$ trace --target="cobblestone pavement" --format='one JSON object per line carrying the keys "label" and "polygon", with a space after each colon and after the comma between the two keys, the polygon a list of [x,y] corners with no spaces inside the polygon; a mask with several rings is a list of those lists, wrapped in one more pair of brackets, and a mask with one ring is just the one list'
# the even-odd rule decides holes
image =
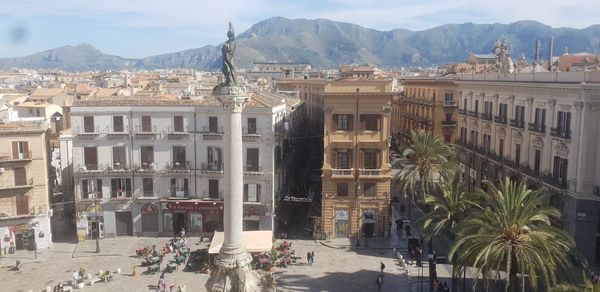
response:
{"label": "cobblestone pavement", "polygon": [[[48,285],[53,286],[59,281],[69,281],[72,270],[82,267],[89,273],[95,274],[100,270],[109,270],[114,273],[119,267],[123,273],[114,276],[114,280],[109,283],[97,283],[93,286],[88,285],[81,291],[151,291],[156,290],[159,274],[147,275],[140,274],[147,269],[139,266],[143,260],[135,256],[135,249],[147,245],[163,246],[168,238],[121,237],[100,240],[102,253],[95,254],[95,241],[86,241],[78,244],[56,243],[48,250],[39,250],[35,260],[33,252],[23,251],[0,258],[0,281],[3,291],[41,291]],[[277,279],[278,285],[277,291],[377,291],[375,281],[379,273],[380,261],[385,263],[383,291],[405,291],[406,279],[394,262],[392,249],[386,248],[377,248],[375,241],[373,249],[349,249],[345,242],[322,243],[311,240],[291,240],[297,256],[303,257],[298,263],[285,268],[278,268],[273,271]],[[188,291],[205,291],[204,285],[209,275],[189,272],[178,271],[166,274],[166,282],[186,285]],[[207,247],[208,242],[199,243],[199,238],[190,238],[189,243],[191,249]],[[306,262],[307,251],[314,251],[315,255],[314,266],[308,266]],[[22,263],[21,272],[8,271],[18,258]],[[137,266],[137,276],[130,276],[133,266]]]}

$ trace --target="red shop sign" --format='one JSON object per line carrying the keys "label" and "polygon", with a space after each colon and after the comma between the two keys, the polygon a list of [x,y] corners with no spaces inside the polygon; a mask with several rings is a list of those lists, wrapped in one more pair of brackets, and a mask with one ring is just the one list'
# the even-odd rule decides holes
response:
{"label": "red shop sign", "polygon": [[223,214],[223,208],[224,208],[222,203],[204,202],[167,202],[165,205],[165,210],[172,211],[182,211],[197,212],[205,214]]}

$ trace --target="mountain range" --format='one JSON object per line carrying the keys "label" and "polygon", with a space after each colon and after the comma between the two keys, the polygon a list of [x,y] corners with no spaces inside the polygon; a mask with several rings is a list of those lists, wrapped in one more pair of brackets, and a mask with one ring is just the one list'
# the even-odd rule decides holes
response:
{"label": "mountain range", "polygon": [[[236,66],[248,69],[254,61],[269,61],[307,63],[316,68],[334,68],[342,64],[370,64],[385,68],[397,68],[403,66],[427,66],[464,61],[470,53],[489,53],[497,39],[507,37],[516,60],[523,52],[530,61],[533,57],[536,38],[542,40],[542,58],[547,60],[550,36],[554,38],[554,55],[561,55],[565,46],[571,52],[583,52],[600,53],[600,25],[594,25],[583,29],[565,28],[554,28],[535,21],[521,21],[509,24],[448,24],[421,31],[394,29],[390,31],[381,31],[367,28],[354,24],[321,19],[292,19],[273,17],[257,23],[237,36]],[[139,69],[176,68],[192,68],[204,70],[219,69],[221,60],[220,46],[207,45],[199,48],[135,59],[104,54],[88,43],[75,46],[64,46],[22,57],[0,58],[0,69],[8,69],[16,67],[38,69],[60,69],[68,71]]]}

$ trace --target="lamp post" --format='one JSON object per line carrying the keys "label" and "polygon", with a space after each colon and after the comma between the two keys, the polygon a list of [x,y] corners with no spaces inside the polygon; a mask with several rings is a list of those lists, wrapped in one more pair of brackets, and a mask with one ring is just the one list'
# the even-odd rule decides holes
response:
{"label": "lamp post", "polygon": [[95,253],[101,253],[99,241],[100,229],[98,214],[97,209],[97,196],[98,192],[95,192],[94,195],[94,207],[96,226],[96,230],[97,232],[95,236],[96,236],[96,249]]}

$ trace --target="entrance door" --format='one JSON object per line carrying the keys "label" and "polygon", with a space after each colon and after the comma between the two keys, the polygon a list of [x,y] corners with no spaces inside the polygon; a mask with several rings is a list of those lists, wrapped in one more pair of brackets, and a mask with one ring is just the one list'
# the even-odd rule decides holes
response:
{"label": "entrance door", "polygon": [[348,220],[344,220],[336,219],[335,222],[335,229],[336,237],[348,237],[349,233],[349,229]]}
{"label": "entrance door", "polygon": [[115,212],[116,222],[116,235],[119,236],[131,236],[133,235],[132,228],[132,223],[131,212]]}
{"label": "entrance door", "polygon": [[93,221],[89,221],[88,224],[88,235],[91,239],[104,238],[104,227],[102,222]]}
{"label": "entrance door", "polygon": [[187,231],[186,222],[186,214],[184,213],[175,213],[174,216],[174,228],[173,230],[175,235],[179,235],[181,230],[181,228],[186,228]]}
{"label": "entrance door", "polygon": [[21,231],[15,231],[15,246],[16,250],[22,250],[24,249],[23,234]]}

